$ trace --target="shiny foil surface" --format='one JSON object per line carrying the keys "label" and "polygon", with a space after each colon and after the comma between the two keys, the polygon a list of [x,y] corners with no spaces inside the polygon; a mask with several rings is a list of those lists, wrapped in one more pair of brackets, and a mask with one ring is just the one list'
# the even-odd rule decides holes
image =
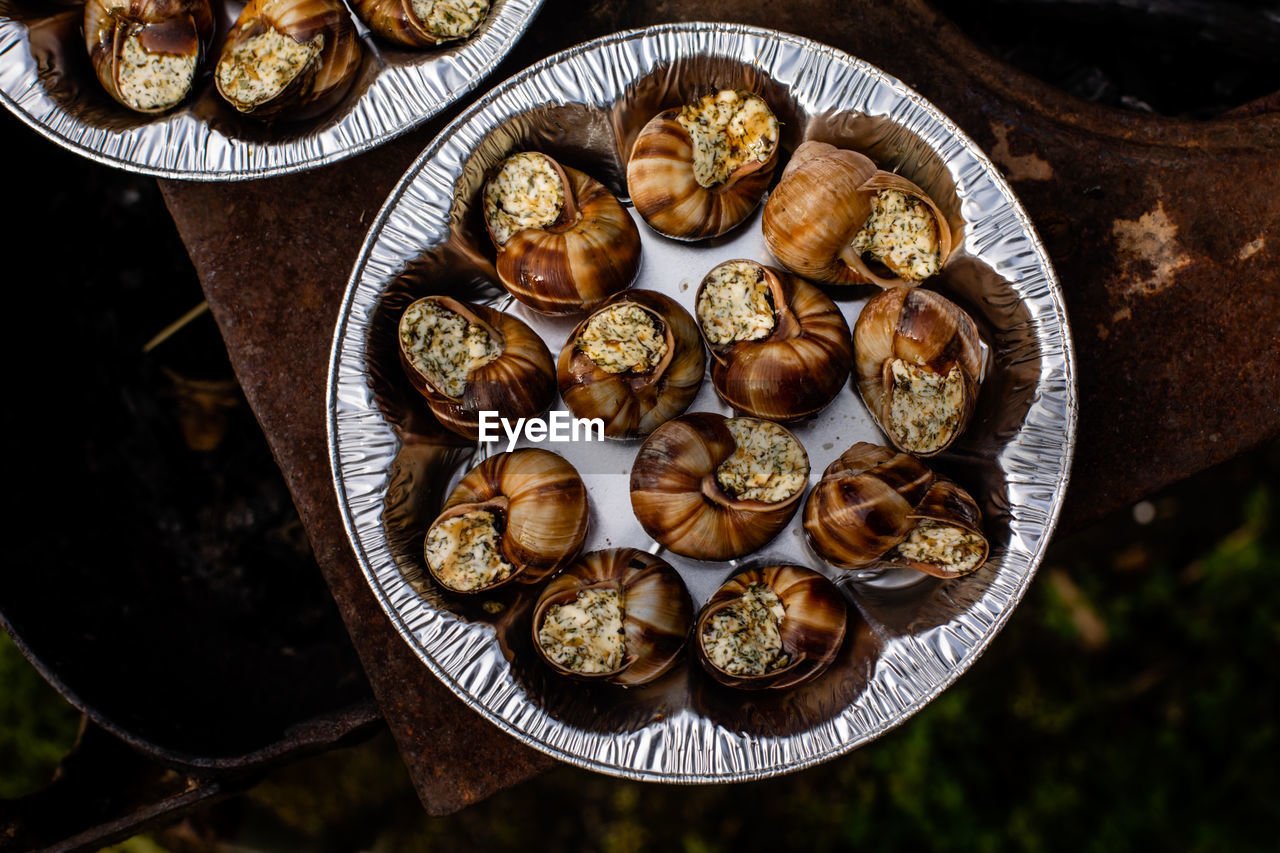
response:
{"label": "shiny foil surface", "polygon": [[[516,737],[560,759],[594,770],[640,779],[691,782],[745,780],[788,772],[846,753],[905,720],[970,667],[1012,613],[1042,558],[1064,496],[1074,445],[1077,401],[1071,341],[1058,282],[1030,220],[990,160],[940,112],[901,82],[833,48],[779,32],[726,24],[689,23],[616,34],[558,54],[505,82],[446,128],[408,171],[374,224],[353,272],[334,340],[328,397],[330,450],[339,502],[358,560],[389,618],[427,666],[472,707]],[[630,546],[661,554],[682,574],[697,607],[740,568],[787,562],[812,567],[835,580],[849,607],[849,629],[835,663],[823,676],[789,691],[742,692],[719,686],[698,667],[691,654],[663,679],[632,690],[560,679],[539,661],[532,647],[531,607],[538,589],[518,587],[469,598],[444,593],[427,575],[422,550],[425,532],[463,470],[507,445],[468,446],[439,428],[397,364],[396,327],[405,306],[425,294],[445,293],[512,311],[542,335],[555,358],[577,320],[542,317],[513,302],[495,282],[494,255],[478,207],[483,180],[503,158],[518,150],[540,150],[601,180],[625,202],[624,154],[644,123],[657,112],[721,87],[761,92],[783,123],[780,171],[797,144],[811,137],[858,150],[927,189],[949,219],[958,245],[940,276],[927,282],[973,314],[988,350],[985,377],[969,431],[929,465],[971,491],[982,509],[992,557],[975,575],[944,581],[906,570],[846,572],[830,568],[807,546],[798,516],[759,553],[726,563],[698,562],[666,552],[645,534],[630,509],[627,477],[640,440],[540,444],[569,458],[588,486],[592,514],[586,549]],[[644,250],[636,287],[664,292],[691,311],[698,283],[715,264],[739,256],[775,265],[764,244],[759,208],[747,222],[722,238],[694,245],[665,239],[638,220]],[[809,453],[812,487],[828,464],[857,440],[885,443],[851,384],[819,415],[791,427]],[[826,287],[851,325],[873,288]],[[690,410],[729,413],[706,379]]]}
{"label": "shiny foil surface", "polygon": [[469,39],[435,48],[409,50],[375,37],[352,15],[364,45],[364,58],[350,91],[333,109],[311,119],[268,123],[239,113],[217,95],[211,72],[228,29],[245,5],[238,0],[213,5],[218,28],[211,54],[203,59],[196,94],[173,110],[157,116],[138,114],[113,101],[95,77],[82,37],[83,4],[54,4],[0,0],[0,100],[17,116],[53,142],[107,165],[164,178],[212,181],[252,179],[304,171],[366,151],[418,125],[470,91],[491,72],[530,25],[543,0],[493,0],[489,16]]}

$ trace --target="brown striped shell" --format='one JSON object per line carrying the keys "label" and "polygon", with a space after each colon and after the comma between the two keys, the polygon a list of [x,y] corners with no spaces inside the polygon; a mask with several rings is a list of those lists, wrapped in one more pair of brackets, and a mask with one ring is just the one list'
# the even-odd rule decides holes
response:
{"label": "brown striped shell", "polygon": [[[286,117],[296,119],[315,116],[335,106],[348,91],[362,63],[363,49],[346,7],[336,0],[250,0],[228,32],[214,75],[219,95],[241,113],[261,118]],[[247,102],[224,90],[220,72],[225,63],[235,63],[235,50],[249,40],[270,28],[302,45],[320,37],[324,40],[320,52],[279,93],[260,103]]]}
{"label": "brown striped shell", "polygon": [[829,563],[838,567],[852,569],[871,565],[908,536],[917,521],[912,515],[928,493],[934,479],[932,472],[914,457],[880,446],[859,441],[830,464],[807,499],[804,510],[804,529],[813,548]]}
{"label": "brown striped shell", "polygon": [[[619,548],[592,552],[583,556],[549,583],[538,598],[533,614],[533,642],[538,654],[553,671],[570,677],[588,681],[606,681],[626,687],[649,683],[665,674],[678,662],[684,649],[694,618],[692,601],[680,576],[667,562],[658,557],[633,548]],[[540,630],[551,607],[573,601],[584,589],[616,589],[623,601],[624,653],[622,665],[609,672],[583,673],[562,666],[548,656],[539,638]]]}
{"label": "brown striped shell", "polygon": [[475,24],[468,28],[433,28],[429,20],[424,21],[414,9],[411,0],[354,0],[353,7],[356,14],[374,33],[398,44],[416,48],[429,47],[469,37],[480,25],[489,11],[489,0],[464,0],[450,4],[455,7],[470,8],[478,14]]}
{"label": "brown striped shell", "polygon": [[500,417],[513,420],[540,415],[550,407],[555,395],[555,370],[550,353],[542,339],[524,322],[513,316],[486,306],[466,303],[444,296],[429,296],[419,301],[432,300],[484,329],[501,347],[501,354],[495,359],[474,369],[467,377],[464,391],[460,397],[451,396],[434,384],[432,379],[417,369],[405,351],[403,339],[398,335],[398,350],[400,363],[411,383],[423,396],[432,412],[443,426],[455,433],[474,440],[479,439],[479,412],[496,411]]}
{"label": "brown striped shell", "polygon": [[[695,627],[695,642],[699,661],[707,673],[723,685],[743,689],[780,689],[794,687],[820,676],[835,659],[843,642],[847,625],[847,606],[835,585],[824,576],[810,569],[792,565],[778,565],[744,571],[732,577],[716,591],[700,611]],[[730,673],[712,662],[705,648],[707,630],[716,614],[736,603],[754,585],[766,586],[777,596],[786,612],[778,624],[783,653],[789,658],[784,666],[760,674]]]}
{"label": "brown striped shell", "polygon": [[514,572],[500,581],[472,590],[460,590],[447,586],[427,561],[427,567],[432,577],[446,589],[467,594],[487,592],[512,582],[531,584],[540,582],[572,561],[580,553],[588,529],[589,513],[586,488],[576,469],[558,454],[537,448],[527,448],[491,456],[469,471],[452,491],[431,527],[457,515],[478,510],[490,511],[497,518],[502,556],[516,568]]}
{"label": "brown striped shell", "polygon": [[648,535],[675,553],[700,560],[730,560],[754,552],[778,535],[799,507],[804,488],[780,502],[740,499],[724,491],[716,477],[716,470],[737,448],[723,415],[701,412],[680,416],[658,427],[646,440],[635,457],[630,477],[630,490],[633,512]]}
{"label": "brown striped shell", "polygon": [[574,314],[597,308],[614,295],[630,287],[639,271],[641,246],[638,230],[630,215],[604,185],[579,170],[563,166],[549,156],[538,153],[551,164],[563,182],[565,201],[559,220],[544,228],[526,228],[511,235],[504,245],[499,243],[487,218],[486,225],[498,252],[496,267],[501,283],[515,298],[536,311],[548,314]]}
{"label": "brown striped shell", "polygon": [[778,158],[777,144],[766,161],[753,161],[742,164],[722,182],[710,187],[701,187],[694,175],[694,144],[689,134],[677,120],[682,109],[674,108],[659,113],[646,124],[634,142],[627,164],[628,190],[636,210],[654,230],[671,238],[682,240],[700,240],[724,234],[745,220],[758,205],[771,180]]}
{"label": "brown striped shell", "polygon": [[560,392],[568,408],[578,418],[602,418],[606,436],[624,438],[646,435],[687,408],[697,394],[705,371],[705,353],[694,320],[685,309],[669,297],[652,291],[629,290],[612,298],[596,312],[621,304],[633,304],[650,314],[666,340],[667,351],[661,362],[648,371],[611,373],[599,367],[578,345],[579,338],[592,315],[583,320],[571,333],[558,358],[557,375]]}
{"label": "brown striped shell", "polygon": [[[842,389],[851,369],[852,349],[849,327],[834,302],[819,289],[802,280],[751,261],[728,261],[724,263],[748,263],[760,268],[768,287],[775,318],[774,330],[764,339],[717,344],[706,341],[713,358],[712,381],[721,398],[737,410],[762,419],[789,421],[813,415],[830,403]],[[697,305],[714,268],[699,286]]]}
{"label": "brown striped shell", "polygon": [[952,236],[948,222],[932,199],[917,185],[898,175],[878,169],[870,159],[857,152],[810,140],[797,148],[765,205],[762,227],[770,251],[789,270],[809,280],[832,284],[874,284],[884,289],[899,285],[913,286],[919,282],[902,278],[879,264],[870,265],[851,244],[870,216],[875,195],[884,190],[897,190],[923,202],[932,214],[937,231],[941,264],[945,264],[952,247]]}
{"label": "brown striped shell", "polygon": [[984,564],[989,553],[989,543],[981,529],[982,521],[980,510],[972,496],[952,480],[937,476],[925,497],[910,515],[916,526],[925,521],[948,527],[954,527],[981,540],[978,548],[980,557],[974,565],[966,571],[961,571],[944,561],[912,559],[905,556],[900,552],[901,544],[885,554],[884,562],[891,565],[901,565],[927,574],[946,579],[971,574]]}
{"label": "brown striped shell", "polygon": [[[897,287],[884,291],[867,302],[855,324],[853,338],[857,387],[868,410],[896,448],[921,456],[930,456],[945,449],[965,430],[975,407],[983,365],[983,354],[976,324],[964,310],[938,293],[918,288]],[[893,366],[896,359],[943,378],[957,367],[961,393],[958,408],[937,410],[940,422],[935,440],[927,441],[913,435],[911,426],[893,417],[896,394],[905,394],[909,384],[895,382]],[[921,435],[932,433],[931,427]]]}
{"label": "brown striped shell", "polygon": [[[214,33],[214,22],[209,0],[88,0],[84,7],[83,30],[87,50],[98,79],[106,90],[116,101],[137,112],[155,114],[171,109],[191,94],[200,72],[200,66]],[[124,62],[122,54],[127,40],[136,36],[142,49],[149,54],[195,57],[195,71],[180,98],[170,102],[147,107],[131,102],[122,89],[120,77]]]}

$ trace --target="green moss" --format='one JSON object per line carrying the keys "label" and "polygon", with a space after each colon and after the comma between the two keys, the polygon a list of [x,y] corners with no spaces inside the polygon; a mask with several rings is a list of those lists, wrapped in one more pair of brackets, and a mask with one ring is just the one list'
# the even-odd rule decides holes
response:
{"label": "green moss", "polygon": [[38,790],[49,781],[59,761],[74,744],[79,724],[79,715],[38,673],[23,656],[6,632],[0,630],[0,759],[0,798],[15,798]]}

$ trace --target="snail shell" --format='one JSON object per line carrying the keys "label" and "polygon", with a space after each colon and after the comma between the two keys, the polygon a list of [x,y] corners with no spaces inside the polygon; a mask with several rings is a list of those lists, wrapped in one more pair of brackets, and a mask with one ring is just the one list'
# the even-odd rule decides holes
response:
{"label": "snail shell", "polygon": [[946,449],[967,427],[976,403],[983,358],[977,327],[968,314],[942,295],[924,289],[897,287],[876,295],[864,307],[855,325],[853,339],[859,392],[874,419],[897,449],[927,457]]}
{"label": "snail shell", "polygon": [[354,0],[353,7],[358,17],[375,33],[396,43],[410,47],[430,47],[447,42],[466,38],[475,31],[489,13],[490,0]]}
{"label": "snail shell", "polygon": [[[696,325],[688,312],[671,298],[651,291],[631,290],[616,296],[576,327],[559,355],[557,374],[560,391],[568,407],[577,418],[603,418],[605,435],[620,438],[647,435],[661,424],[682,413],[697,395],[705,370],[705,355]],[[646,368],[640,362],[633,368],[616,372],[605,369],[587,352],[591,347],[583,334],[597,316],[611,317],[630,305],[647,316],[657,334],[660,349],[648,348],[643,354],[656,362]]]}
{"label": "snail shell", "polygon": [[139,113],[154,114],[171,109],[191,94],[203,58],[214,32],[214,22],[209,0],[88,0],[84,9],[83,30],[87,49],[96,74],[106,91],[119,103]]}
{"label": "snail shell", "polygon": [[[809,140],[797,148],[765,206],[762,226],[767,245],[785,268],[807,279],[832,284],[874,284],[884,289],[899,285],[912,286],[945,264],[953,244],[949,225],[936,204],[921,188],[901,176],[878,169],[872,161],[860,153]],[[858,238],[877,208],[877,199],[885,190],[900,193],[911,215],[899,221],[920,226],[921,239],[936,244],[936,259],[905,252],[901,262],[885,259],[868,265]],[[897,271],[889,268],[887,262],[900,267]]]}
{"label": "snail shell", "polygon": [[829,564],[848,569],[867,567],[908,537],[917,521],[913,514],[926,496],[934,480],[932,472],[914,457],[880,446],[858,441],[829,466],[807,499],[804,510],[804,528],[812,546]]}
{"label": "snail shell", "polygon": [[[819,676],[836,658],[846,633],[847,608],[837,588],[826,577],[812,570],[792,565],[779,565],[741,572],[722,585],[700,611],[694,631],[699,662],[716,681],[731,687],[746,689],[791,688]],[[779,619],[776,612],[779,607],[783,610]]]}
{"label": "snail shell", "polygon": [[[660,233],[679,240],[698,240],[718,236],[737,226],[755,209],[769,184],[778,158],[779,124],[762,97],[743,90],[721,90],[680,108],[662,111],[646,124],[635,141],[627,166],[627,183],[634,206],[647,223]],[[735,122],[708,121],[709,115],[734,116]],[[700,136],[696,143],[688,127]]]}
{"label": "snail shell", "polygon": [[[429,296],[412,303],[401,317],[398,339],[400,361],[404,371],[444,427],[473,441],[479,438],[479,412],[496,410],[500,417],[512,420],[540,415],[548,409],[555,396],[555,372],[548,347],[532,329],[517,318],[486,306],[469,304],[444,296]],[[454,354],[469,347],[485,350],[482,356],[468,360]],[[416,331],[416,321],[426,313],[425,323],[437,322],[444,326],[425,326],[423,331]],[[447,370],[431,370],[432,365],[445,365]]]}
{"label": "snail shell", "polygon": [[[832,401],[842,388],[851,370],[852,350],[849,327],[834,302],[819,289],[799,279],[746,259],[720,263],[702,280],[696,301],[700,327],[713,357],[712,381],[720,397],[735,409],[759,418],[786,421],[813,415]],[[764,290],[771,313],[771,330],[761,338],[738,340],[723,333],[732,323],[717,325],[712,315],[719,310],[735,311],[739,307],[715,293],[729,294],[745,280],[748,286]]]}
{"label": "snail shell", "polygon": [[[788,431],[774,423],[747,418],[729,420],[718,414],[701,412],[681,416],[658,427],[646,440],[636,456],[630,478],[631,503],[636,516],[648,535],[677,554],[701,560],[729,560],[754,552],[779,533],[797,510],[809,473],[808,457],[799,441]],[[777,474],[753,479],[756,475],[769,470],[769,460],[778,459]]]}
{"label": "snail shell", "polygon": [[424,548],[429,573],[447,590],[463,593],[487,592],[514,581],[528,584],[537,583],[572,561],[579,554],[586,536],[589,514],[586,489],[576,469],[559,455],[542,449],[530,448],[497,454],[484,460],[461,479],[428,531]]}
{"label": "snail shell", "polygon": [[[678,573],[661,558],[630,548],[596,551],[585,555],[548,584],[538,599],[533,612],[533,645],[544,661],[557,673],[584,680],[601,680],[625,686],[634,686],[651,682],[669,671],[678,661],[686,643],[694,617],[692,601]],[[615,633],[598,644],[587,643],[575,647],[559,643],[555,607],[578,606],[564,621],[577,623],[573,638],[582,640],[591,628],[600,629],[616,622]],[[590,612],[594,603],[586,600],[593,595],[605,600],[604,616],[584,621],[582,610]],[[585,654],[576,654],[586,645]]]}
{"label": "snail shell", "polygon": [[250,0],[228,33],[214,73],[218,93],[239,112],[261,118],[284,116],[299,118],[314,116],[334,106],[346,94],[362,62],[362,47],[347,9],[335,0]]}
{"label": "snail shell", "polygon": [[953,481],[938,475],[922,502],[910,515],[915,523],[908,537],[885,555],[884,563],[903,566],[941,578],[953,578],[970,574],[984,564],[989,554],[989,543],[981,529],[981,513],[974,499]]}
{"label": "snail shell", "polygon": [[498,253],[496,267],[500,281],[513,296],[536,311],[549,314],[571,314],[594,309],[615,294],[630,287],[639,271],[641,246],[638,229],[628,213],[604,185],[580,171],[563,166],[549,156],[535,152],[522,152],[507,158],[486,184],[483,192],[486,226]]}

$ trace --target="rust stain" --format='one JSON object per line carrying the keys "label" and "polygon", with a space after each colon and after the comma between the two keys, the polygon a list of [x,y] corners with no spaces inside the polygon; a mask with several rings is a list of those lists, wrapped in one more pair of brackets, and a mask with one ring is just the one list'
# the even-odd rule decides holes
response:
{"label": "rust stain", "polygon": [[997,140],[991,151],[992,158],[1001,165],[1011,181],[1040,181],[1051,180],[1054,175],[1052,168],[1047,161],[1035,154],[1012,155],[1008,138],[1010,129],[1006,124],[991,123],[991,129]]}
{"label": "rust stain", "polygon": [[1134,220],[1117,219],[1113,222],[1112,232],[1116,239],[1120,263],[1119,276],[1120,296],[1144,296],[1158,293],[1173,285],[1179,271],[1192,263],[1192,259],[1177,239],[1178,227],[1166,214],[1162,201],[1158,200],[1155,208]]}
{"label": "rust stain", "polygon": [[1244,261],[1252,257],[1261,251],[1266,245],[1265,235],[1259,235],[1257,238],[1244,245],[1236,255],[1237,260]]}

